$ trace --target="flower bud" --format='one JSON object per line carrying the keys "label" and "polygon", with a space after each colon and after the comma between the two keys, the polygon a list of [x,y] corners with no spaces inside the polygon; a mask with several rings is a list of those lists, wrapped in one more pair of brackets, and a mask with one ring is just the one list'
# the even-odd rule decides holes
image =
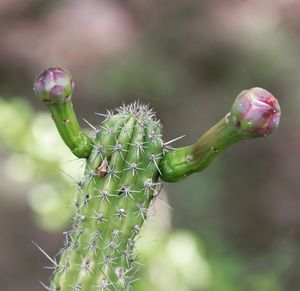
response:
{"label": "flower bud", "polygon": [[52,103],[63,102],[70,99],[74,86],[74,81],[72,80],[72,76],[67,70],[60,68],[50,68],[43,71],[36,79],[34,83],[34,87],[33,89],[36,96],[43,101]]}
{"label": "flower bud", "polygon": [[279,103],[271,93],[266,90],[261,88],[256,87],[251,89],[247,90],[241,92],[235,100],[232,106],[230,114],[228,116],[228,121],[239,129],[243,135],[250,137],[255,137],[266,136],[270,134],[278,127],[281,113]]}

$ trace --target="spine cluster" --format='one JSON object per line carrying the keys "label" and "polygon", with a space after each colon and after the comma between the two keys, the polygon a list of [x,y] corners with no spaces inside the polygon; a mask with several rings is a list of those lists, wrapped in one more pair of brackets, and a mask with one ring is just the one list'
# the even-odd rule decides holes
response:
{"label": "spine cluster", "polygon": [[139,264],[134,253],[135,240],[145,220],[150,202],[158,183],[159,172],[158,167],[162,154],[161,126],[147,106],[135,103],[129,106],[124,106],[118,109],[116,114],[109,113],[100,127],[95,128],[96,134],[92,151],[87,161],[84,179],[79,185],[78,194],[75,204],[76,210],[71,230],[66,233],[66,246],[62,249],[60,261],[56,268],[51,284],[51,290],[128,290],[133,282]]}

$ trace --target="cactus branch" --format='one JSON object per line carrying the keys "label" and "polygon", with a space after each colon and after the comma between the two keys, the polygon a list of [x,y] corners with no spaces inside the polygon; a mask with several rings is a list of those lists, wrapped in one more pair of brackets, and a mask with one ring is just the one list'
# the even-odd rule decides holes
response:
{"label": "cactus branch", "polygon": [[224,118],[211,128],[192,145],[172,150],[167,153],[159,165],[162,179],[169,182],[175,182],[186,177],[194,172],[198,172],[206,168],[215,157],[216,157],[228,147],[233,144],[241,140],[255,138],[269,135],[278,127],[280,116],[280,108],[278,103],[272,94],[265,90],[260,88],[252,88],[252,89],[241,92],[236,99],[232,106],[231,112],[227,114]]}
{"label": "cactus branch", "polygon": [[192,145],[183,147],[169,151],[162,160],[159,165],[162,179],[169,182],[175,182],[184,178],[192,173],[200,171],[204,169],[209,165],[211,161],[221,153],[228,147],[234,143],[242,139],[240,135],[228,122],[227,116],[225,117],[211,128]]}
{"label": "cactus branch", "polygon": [[86,158],[90,155],[92,148],[93,142],[90,137],[87,136],[81,129],[73,109],[73,105],[71,101],[67,101],[67,102],[49,105],[49,109],[52,115],[52,117],[61,136],[65,143],[75,155],[79,158]]}
{"label": "cactus branch", "polygon": [[34,92],[48,107],[52,115],[52,117],[61,136],[65,143],[76,156],[80,158],[87,158],[90,154],[93,147],[93,140],[85,134],[81,129],[73,109],[73,105],[71,99],[71,97],[74,85],[71,74],[67,70],[56,68],[49,68],[41,73],[36,79],[34,83]]}

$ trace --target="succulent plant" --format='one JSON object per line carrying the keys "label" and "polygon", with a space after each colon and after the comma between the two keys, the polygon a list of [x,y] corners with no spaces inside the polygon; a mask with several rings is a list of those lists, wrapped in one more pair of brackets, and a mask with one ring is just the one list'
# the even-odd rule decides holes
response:
{"label": "succulent plant", "polygon": [[162,138],[162,125],[152,110],[147,106],[138,102],[123,106],[101,115],[106,119],[98,126],[92,126],[95,134],[94,138],[87,136],[81,129],[74,113],[71,98],[74,82],[70,73],[61,68],[51,68],[42,72],[37,78],[34,84],[34,92],[48,107],[59,132],[66,144],[77,157],[86,159],[86,167],[83,180],[79,183],[72,228],[66,232],[65,244],[61,250],[59,262],[52,260],[55,269],[48,290],[83,290],[130,290],[135,280],[135,274],[140,266],[139,259],[135,250],[135,242],[147,217],[147,211],[151,201],[159,192],[161,181],[175,182],[204,169],[217,156],[232,144],[238,141],[267,135],[273,132],[279,124],[280,108],[277,101],[272,94],[260,87],[241,92],[233,104],[231,111],[192,145],[176,149],[169,148]]}

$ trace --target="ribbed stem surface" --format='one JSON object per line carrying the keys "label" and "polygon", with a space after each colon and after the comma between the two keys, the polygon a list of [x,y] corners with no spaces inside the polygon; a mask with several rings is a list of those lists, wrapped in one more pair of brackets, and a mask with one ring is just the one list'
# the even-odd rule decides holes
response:
{"label": "ribbed stem surface", "polygon": [[76,213],[74,217],[73,226],[67,235],[66,244],[61,253],[61,257],[51,283],[51,290],[61,290],[65,291],[78,290],[86,291],[93,290],[128,290],[135,279],[135,274],[139,265],[134,254],[135,240],[146,218],[148,208],[157,185],[158,175],[158,164],[162,156],[162,143],[159,122],[153,119],[153,113],[147,107],[136,103],[130,106],[119,108],[118,114],[108,117],[99,128],[97,132],[92,152],[87,162],[84,179],[80,185],[76,202]]}

